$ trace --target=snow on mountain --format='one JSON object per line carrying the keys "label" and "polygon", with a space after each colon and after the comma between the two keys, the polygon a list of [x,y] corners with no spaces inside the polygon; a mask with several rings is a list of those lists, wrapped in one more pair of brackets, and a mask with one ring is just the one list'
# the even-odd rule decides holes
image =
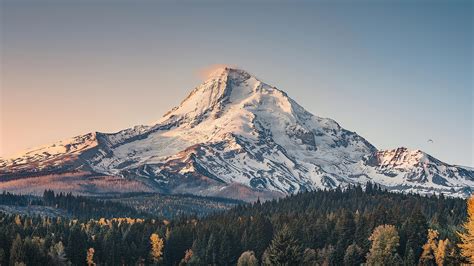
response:
{"label": "snow on mountain", "polygon": [[409,150],[406,148],[403,147],[391,150],[378,151],[374,156],[376,163],[371,174],[377,177],[377,182],[391,186],[392,190],[418,192],[426,193],[441,192],[452,195],[461,196],[470,195],[474,184],[474,172],[472,168],[451,165],[444,163],[420,150]]}
{"label": "snow on mountain", "polygon": [[0,159],[0,175],[14,175],[19,172],[23,171],[30,172],[36,172],[52,168],[54,169],[59,168],[64,165],[75,161],[84,152],[98,145],[97,144],[96,134],[92,133],[74,137],[70,139],[57,142],[53,144],[31,149],[21,154],[12,157],[12,158]]}
{"label": "snow on mountain", "polygon": [[220,195],[239,198],[247,198],[251,195],[278,196],[321,188],[332,188],[371,181],[396,191],[416,191],[424,193],[444,193],[455,196],[467,195],[474,186],[474,170],[446,164],[420,151],[411,151],[404,148],[386,151],[379,151],[362,137],[341,127],[333,120],[312,115],[282,91],[261,81],[243,70],[223,68],[190,93],[179,105],[165,114],[157,124],[149,126],[139,126],[112,134],[92,133],[24,154],[16,158],[0,161],[0,176],[11,178],[21,174],[29,176],[41,173],[42,169],[68,171],[80,170],[103,175],[118,176],[132,180],[139,180],[158,191],[173,193],[189,193],[205,195]]}

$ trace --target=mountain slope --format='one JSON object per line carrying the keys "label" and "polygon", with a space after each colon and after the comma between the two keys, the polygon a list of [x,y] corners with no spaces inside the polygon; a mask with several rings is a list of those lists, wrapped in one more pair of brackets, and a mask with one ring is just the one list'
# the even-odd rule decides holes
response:
{"label": "mountain slope", "polygon": [[[71,172],[83,171],[90,175],[113,176],[141,182],[149,189],[161,192],[224,196],[245,199],[253,199],[257,196],[264,197],[273,197],[320,188],[333,188],[358,183],[375,182],[395,191],[441,192],[455,196],[467,195],[474,186],[474,170],[446,164],[420,151],[410,151],[404,148],[388,151],[379,151],[362,137],[341,127],[333,120],[312,115],[282,91],[261,81],[243,70],[223,68],[191,92],[180,105],[167,112],[157,124],[150,126],[139,126],[112,134],[92,133],[47,147],[31,151],[20,157],[0,161],[0,176],[6,180],[28,176],[40,176],[44,173]],[[2,182],[0,186],[9,184]]]}

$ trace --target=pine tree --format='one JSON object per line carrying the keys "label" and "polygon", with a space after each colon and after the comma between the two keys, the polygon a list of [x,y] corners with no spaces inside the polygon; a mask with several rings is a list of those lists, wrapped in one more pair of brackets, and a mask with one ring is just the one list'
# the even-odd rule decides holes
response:
{"label": "pine tree", "polygon": [[220,232],[221,238],[218,259],[219,260],[219,264],[223,265],[224,264],[235,264],[236,261],[239,254],[235,252],[239,250],[241,250],[235,246],[236,242],[233,238],[232,234],[226,230],[224,230]]}
{"label": "pine tree", "polygon": [[66,249],[67,258],[72,262],[70,263],[77,265],[81,265],[85,263],[86,257],[86,253],[84,252],[87,248],[86,241],[87,237],[79,225],[73,225],[70,234],[68,238]]}
{"label": "pine tree", "polygon": [[405,251],[405,255],[403,259],[403,265],[406,266],[411,266],[416,264],[415,261],[415,255],[413,249],[408,247],[408,251]]}
{"label": "pine tree", "polygon": [[206,262],[207,251],[208,237],[206,233],[201,230],[197,232],[197,236],[193,243],[192,247],[193,255],[190,262],[194,263],[195,264],[200,264],[204,263],[205,260]]}
{"label": "pine tree", "polygon": [[348,266],[355,265],[360,265],[364,260],[363,252],[362,249],[356,244],[354,243],[350,245],[346,249],[343,260],[344,265],[350,265]]}
{"label": "pine tree", "polygon": [[401,256],[397,253],[396,253],[391,257],[390,261],[388,265],[395,266],[399,266],[403,265],[403,260]]}
{"label": "pine tree", "polygon": [[257,214],[250,223],[249,228],[244,236],[242,236],[243,240],[243,246],[244,250],[246,249],[253,250],[257,258],[262,256],[263,253],[269,244],[272,239],[273,233],[273,228],[271,223],[268,218],[260,214]]}
{"label": "pine tree", "polygon": [[116,265],[120,263],[119,252],[117,248],[118,247],[120,242],[120,238],[118,230],[115,225],[105,220],[100,221],[100,223],[104,226],[110,227],[109,228],[103,238],[102,245],[102,249],[104,252],[104,257],[106,258],[106,262],[113,265]]}
{"label": "pine tree", "polygon": [[164,247],[164,241],[156,233],[152,233],[150,237],[150,244],[151,246],[150,255],[153,262],[153,263],[157,263],[161,260],[163,247]]}
{"label": "pine tree", "polygon": [[193,233],[191,228],[187,227],[176,227],[178,228],[173,228],[168,238],[165,242],[166,244],[163,251],[164,255],[163,256],[164,264],[174,264],[182,260],[183,256],[187,251],[193,244]]}
{"label": "pine tree", "polygon": [[205,258],[206,262],[207,262],[213,265],[217,264],[217,258],[219,250],[218,249],[218,237],[213,233],[211,233],[209,237],[206,249],[205,248],[206,254]]}
{"label": "pine tree", "polygon": [[461,250],[461,255],[465,257],[469,262],[474,264],[474,196],[471,196],[467,201],[467,209],[468,219],[463,225],[465,232],[457,232],[460,238],[462,243],[458,244],[458,245]]}
{"label": "pine tree", "polygon": [[419,209],[413,211],[409,218],[404,222],[401,228],[400,235],[400,244],[402,248],[402,254],[406,260],[407,254],[405,253],[412,249],[413,253],[414,260],[417,261],[420,256],[422,252],[422,247],[426,240],[426,234],[428,227],[426,219]]}
{"label": "pine tree", "polygon": [[318,250],[318,255],[317,257],[319,265],[326,266],[330,265],[334,265],[335,263],[333,259],[335,250],[333,246],[332,245],[328,245],[323,248]]}
{"label": "pine tree", "polygon": [[252,251],[246,251],[242,253],[237,262],[237,266],[258,266],[258,261],[256,257],[255,258],[255,253]]}
{"label": "pine tree", "polygon": [[353,241],[356,228],[353,215],[349,211],[345,210],[338,215],[333,233],[336,235],[338,240],[336,244],[335,249],[334,259],[336,263],[342,263],[344,258],[345,253],[347,248]]}
{"label": "pine tree", "polygon": [[2,263],[4,260],[6,256],[5,257],[5,252],[3,248],[0,248],[0,265],[2,265]]}
{"label": "pine tree", "polygon": [[[458,265],[462,264],[463,260],[459,253],[459,252],[453,244],[449,239],[446,239],[444,244],[445,246],[444,256],[444,260],[443,265]],[[436,260],[441,261],[441,256]]]}
{"label": "pine tree", "polygon": [[23,262],[28,265],[34,265],[47,264],[48,262],[45,251],[44,250],[44,245],[45,241],[43,238],[37,237],[29,238],[31,237],[26,237],[23,244],[23,248],[25,253],[25,259]]}
{"label": "pine tree", "polygon": [[304,251],[303,256],[303,260],[302,265],[307,266],[316,266],[317,264],[317,253],[314,249],[306,248]]}
{"label": "pine tree", "polygon": [[277,233],[271,242],[270,246],[266,249],[266,257],[268,261],[272,265],[298,265],[302,262],[303,252],[302,248],[296,239],[294,239],[289,230],[287,226],[284,226],[282,230]]}
{"label": "pine tree", "polygon": [[23,245],[23,242],[19,234],[17,234],[17,235],[11,246],[10,253],[10,265],[14,265],[18,263],[23,263],[25,258],[25,253]]}
{"label": "pine tree", "polygon": [[367,265],[392,265],[397,261],[401,262],[401,258],[396,258],[400,256],[396,252],[399,245],[399,238],[398,233],[394,225],[381,225],[376,227],[373,232],[369,239],[372,243],[371,247],[367,256]]}
{"label": "pine tree", "polygon": [[51,246],[49,252],[48,251],[48,256],[49,256],[53,265],[65,265],[67,260],[66,257],[65,249],[63,244],[60,240],[59,242]]}
{"label": "pine tree", "polygon": [[356,224],[356,230],[354,234],[354,242],[358,244],[359,246],[365,250],[369,249],[370,243],[367,237],[368,229],[367,230],[368,225],[367,218],[360,214],[361,213],[357,210],[354,216],[355,226]]}

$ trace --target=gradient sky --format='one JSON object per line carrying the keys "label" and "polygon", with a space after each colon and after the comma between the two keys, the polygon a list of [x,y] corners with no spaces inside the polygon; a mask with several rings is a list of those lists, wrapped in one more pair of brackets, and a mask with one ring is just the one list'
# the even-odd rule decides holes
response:
{"label": "gradient sky", "polygon": [[112,132],[132,126],[158,120],[164,112],[178,104],[190,90],[201,82],[200,70],[214,64],[236,65],[254,74],[262,80],[283,90],[313,114],[334,119],[347,129],[355,131],[381,150],[403,146],[423,150],[448,163],[474,166],[473,97],[473,1],[315,1],[311,2],[235,1],[175,1],[85,1],[1,0],[1,93],[0,156],[8,156],[28,148],[93,131]]}

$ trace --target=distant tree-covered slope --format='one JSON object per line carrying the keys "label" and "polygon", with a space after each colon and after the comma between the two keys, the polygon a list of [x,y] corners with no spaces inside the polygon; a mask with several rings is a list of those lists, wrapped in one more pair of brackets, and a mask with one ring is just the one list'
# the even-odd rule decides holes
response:
{"label": "distant tree-covered slope", "polygon": [[464,261],[457,246],[459,242],[457,233],[466,217],[466,204],[463,200],[438,196],[424,196],[408,194],[396,194],[384,191],[369,183],[364,191],[360,186],[342,190],[306,192],[278,200],[236,206],[230,210],[213,214],[204,218],[182,217],[170,221],[158,218],[140,219],[94,219],[81,222],[62,218],[48,218],[13,215],[0,213],[0,255],[0,265],[24,262],[28,265],[43,264],[54,264],[70,262],[74,265],[83,265],[88,260],[100,265],[136,264],[197,265],[255,265],[255,261],[266,265],[358,265],[363,262],[372,265],[387,263],[394,265],[458,265]]}
{"label": "distant tree-covered slope", "polygon": [[228,210],[237,205],[245,203],[237,200],[222,198],[197,196],[193,195],[171,195],[152,193],[122,193],[99,197],[76,196],[69,193],[56,193],[51,190],[46,190],[41,197],[29,195],[18,195],[7,192],[0,193],[0,211],[12,213],[49,216],[61,216],[70,218],[83,219],[111,218],[116,217],[138,217],[142,218],[149,217],[161,217],[169,219],[182,216],[192,216],[202,217],[220,211]]}
{"label": "distant tree-covered slope", "polygon": [[224,198],[199,196],[188,194],[181,195],[177,194],[172,195],[152,193],[131,193],[126,195],[122,195],[112,198],[106,198],[106,199],[132,207],[138,211],[151,214],[151,215],[173,219],[182,216],[187,216],[191,215],[199,217],[203,217],[220,211],[228,210],[240,204],[244,204],[244,201]]}
{"label": "distant tree-covered slope", "polygon": [[144,212],[137,211],[136,209],[117,202],[82,196],[76,196],[69,193],[56,193],[51,190],[45,190],[42,197],[26,195],[17,195],[7,192],[0,193],[0,210],[12,212],[27,213],[32,213],[44,216],[63,216],[78,219],[89,219],[105,217],[105,218],[120,217],[138,217],[142,218],[152,216]]}
{"label": "distant tree-covered slope", "polygon": [[[260,261],[275,234],[286,228],[302,247],[307,250],[307,256],[314,254],[313,262],[319,264],[343,265],[345,257],[357,250],[358,261],[364,261],[371,244],[368,238],[377,226],[386,224],[395,226],[399,236],[398,254],[408,265],[417,264],[422,252],[423,246],[427,240],[428,228],[439,231],[439,239],[448,239],[453,243],[458,243],[459,239],[455,232],[466,217],[466,205],[464,200],[455,198],[447,198],[443,196],[422,196],[415,194],[396,194],[384,191],[379,187],[368,184],[365,191],[359,186],[344,190],[319,191],[302,193],[279,200],[238,206],[230,211],[218,214],[203,220],[195,227],[196,231],[193,243],[193,261],[206,264],[210,263],[222,264],[229,260],[235,263],[241,252],[252,250]],[[460,258],[456,250],[456,258],[459,263]],[[180,231],[178,226],[175,231]],[[231,241],[231,246],[226,246]]]}

